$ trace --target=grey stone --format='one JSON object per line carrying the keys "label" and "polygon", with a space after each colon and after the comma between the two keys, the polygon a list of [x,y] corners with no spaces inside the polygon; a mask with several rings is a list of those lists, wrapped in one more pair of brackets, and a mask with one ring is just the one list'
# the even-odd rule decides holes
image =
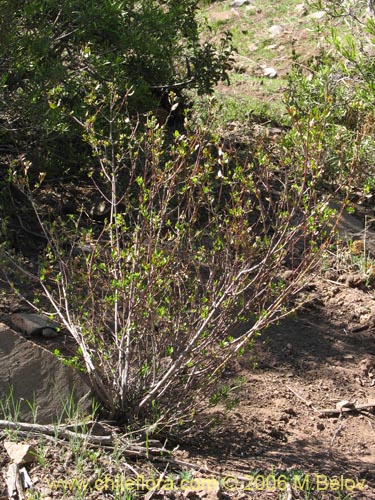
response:
{"label": "grey stone", "polygon": [[311,19],[318,20],[320,20],[326,17],[326,12],[322,10],[321,11],[317,11],[308,15],[307,17]]}
{"label": "grey stone", "polygon": [[26,339],[21,335],[0,322],[0,398],[2,405],[0,405],[0,418],[9,418],[8,411],[1,411],[5,406],[15,407],[19,406],[19,410],[9,413],[18,413],[16,417],[20,421],[35,422],[42,424],[53,423],[73,417],[68,413],[70,402],[83,413],[87,413],[91,407],[90,395],[91,391],[87,383],[81,374],[72,367],[63,365],[59,359],[47,350]]}
{"label": "grey stone", "polygon": [[274,37],[279,36],[284,32],[284,28],[280,25],[272,25],[268,30],[269,34]]}
{"label": "grey stone", "polygon": [[59,335],[58,331],[59,327],[58,323],[55,322],[44,316],[36,314],[16,313],[11,316],[11,320],[12,326],[27,336],[42,335],[46,338],[54,338]]}
{"label": "grey stone", "polygon": [[246,12],[250,13],[258,13],[258,14],[262,13],[262,9],[254,5],[248,5],[246,8]]}
{"label": "grey stone", "polygon": [[55,338],[59,336],[58,332],[54,329],[49,327],[45,328],[43,328],[42,333],[42,335],[44,338],[51,339]]}
{"label": "grey stone", "polygon": [[268,131],[270,136],[277,136],[282,134],[283,130],[281,128],[277,127],[270,127]]}
{"label": "grey stone", "polygon": [[265,67],[263,71],[263,75],[269,78],[275,78],[277,75],[277,71],[272,67]]}
{"label": "grey stone", "polygon": [[304,3],[300,3],[295,6],[295,13],[296,11],[297,15],[304,16],[307,14],[307,9],[305,4]]}
{"label": "grey stone", "polygon": [[241,6],[250,4],[250,0],[235,0],[231,2],[230,7],[232,8],[236,8],[241,7]]}

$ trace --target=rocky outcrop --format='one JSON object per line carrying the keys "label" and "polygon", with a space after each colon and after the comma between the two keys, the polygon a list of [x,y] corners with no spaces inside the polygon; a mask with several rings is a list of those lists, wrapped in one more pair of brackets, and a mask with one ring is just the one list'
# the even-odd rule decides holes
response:
{"label": "rocky outcrop", "polygon": [[90,396],[91,392],[89,387],[83,377],[73,367],[63,365],[61,361],[50,352],[23,337],[4,324],[0,322],[0,418],[16,418],[21,421],[45,424],[58,422],[72,417],[73,406],[83,412],[87,412],[91,406]]}

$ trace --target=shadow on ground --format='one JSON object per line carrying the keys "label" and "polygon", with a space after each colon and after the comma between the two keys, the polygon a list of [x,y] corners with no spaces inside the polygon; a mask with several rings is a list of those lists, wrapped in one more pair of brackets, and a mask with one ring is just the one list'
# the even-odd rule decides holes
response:
{"label": "shadow on ground", "polygon": [[[321,418],[317,410],[335,409],[338,402],[345,400],[356,403],[364,403],[375,399],[375,365],[371,369],[371,363],[375,356],[375,331],[372,320],[375,304],[371,293],[343,287],[329,294],[326,299],[314,301],[299,311],[297,318],[288,318],[265,332],[252,353],[239,361],[235,369],[226,373],[223,383],[230,381],[233,377],[244,376],[247,380],[238,395],[238,404],[231,410],[213,408],[203,417],[212,423],[209,431],[204,430],[192,436],[188,450],[191,460],[202,460],[214,468],[220,465],[221,470],[243,476],[258,471],[300,471],[314,478],[320,473],[332,479],[336,476],[356,480],[365,480],[366,487],[363,491],[356,489],[352,492],[325,491],[323,496],[314,498],[375,499],[375,416],[373,409]],[[369,360],[369,369],[363,370],[363,359]],[[318,294],[323,298],[327,291],[325,286]],[[256,498],[270,498],[260,492]]]}

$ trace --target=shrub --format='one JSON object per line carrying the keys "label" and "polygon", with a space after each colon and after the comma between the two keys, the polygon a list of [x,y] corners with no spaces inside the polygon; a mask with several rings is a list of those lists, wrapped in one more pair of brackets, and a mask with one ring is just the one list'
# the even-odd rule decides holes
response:
{"label": "shrub", "polygon": [[174,0],[106,0],[97,2],[77,0],[41,0],[13,1],[0,1],[0,49],[2,97],[0,108],[0,135],[4,144],[8,144],[8,155],[15,147],[14,158],[25,154],[37,171],[48,169],[56,176],[69,169],[73,173],[88,162],[90,150],[82,143],[80,133],[67,116],[68,111],[83,119],[94,112],[87,95],[95,85],[111,82],[124,94],[128,94],[128,105],[134,114],[155,109],[161,94],[167,90],[196,89],[199,93],[210,92],[217,81],[226,76],[227,62],[230,51],[229,38],[225,38],[217,47],[209,42],[201,43],[199,39],[200,29],[196,18],[197,0],[185,0],[181,2]]}
{"label": "shrub", "polygon": [[[83,364],[98,397],[112,414],[130,423],[140,420],[158,428],[179,425],[191,420],[198,411],[219,398],[218,378],[229,360],[246,352],[258,334],[297,306],[292,299],[308,272],[316,263],[329,238],[332,213],[326,199],[316,191],[323,171],[311,168],[306,143],[293,154],[287,151],[274,163],[265,150],[258,150],[252,161],[239,159],[210,133],[207,125],[192,131],[187,121],[185,133],[175,132],[172,140],[152,116],[145,125],[134,126],[127,114],[123,98],[113,86],[96,89],[95,99],[97,112],[82,122],[77,118],[100,169],[100,176],[93,169],[92,180],[108,209],[104,224],[99,224],[84,213],[48,224],[41,216],[37,203],[37,191],[31,196],[48,244],[37,274],[31,267],[27,272],[52,306],[52,310],[76,341]],[[286,280],[282,277],[286,268],[293,272]],[[295,137],[301,142],[309,140],[304,136]],[[8,251],[7,259],[16,262]]]}

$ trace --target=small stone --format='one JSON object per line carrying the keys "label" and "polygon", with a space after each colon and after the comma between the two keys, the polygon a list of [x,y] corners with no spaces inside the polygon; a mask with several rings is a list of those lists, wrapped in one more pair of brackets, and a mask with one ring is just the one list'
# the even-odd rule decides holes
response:
{"label": "small stone", "polygon": [[308,15],[308,18],[316,20],[320,20],[326,17],[326,12],[321,10],[322,11],[319,11],[312,13]]}
{"label": "small stone", "polygon": [[262,12],[262,10],[256,6],[254,5],[248,5],[245,10],[250,13],[256,13],[261,14]]}
{"label": "small stone", "polygon": [[360,316],[359,321],[360,325],[367,325],[369,322],[371,318],[367,315],[362,315],[364,316]]}
{"label": "small stone", "polygon": [[359,256],[364,254],[365,248],[364,242],[361,240],[356,240],[354,241],[353,241],[350,247],[350,252],[354,255],[359,255]]}
{"label": "small stone", "polygon": [[236,63],[233,68],[236,73],[239,74],[245,74],[247,71],[247,66],[240,63]]}
{"label": "small stone", "polygon": [[282,129],[281,129],[277,127],[272,127],[268,129],[267,132],[268,137],[273,138],[279,137],[283,132]]}
{"label": "small stone", "polygon": [[360,369],[363,376],[367,376],[375,370],[375,365],[374,361],[370,358],[364,358],[360,363]]}
{"label": "small stone", "polygon": [[294,408],[287,408],[284,412],[290,416],[295,417],[297,416],[296,410],[295,412]]}
{"label": "small stone", "polygon": [[101,219],[105,217],[110,212],[108,204],[104,201],[101,200],[96,202],[94,201],[93,205],[89,207],[89,213],[93,218],[97,218]]}
{"label": "small stone", "polygon": [[277,71],[272,67],[265,67],[263,71],[263,75],[271,79],[276,77],[277,75]]}
{"label": "small stone", "polygon": [[350,288],[357,288],[364,284],[365,283],[365,279],[358,273],[351,273],[346,276],[346,286]]}
{"label": "small stone", "polygon": [[291,279],[293,276],[294,272],[291,270],[287,270],[282,273],[282,279],[286,280],[286,281]]}
{"label": "small stone", "polygon": [[354,404],[347,400],[342,400],[336,404],[336,409],[341,411],[342,409],[347,408],[354,408]]}
{"label": "small stone", "polygon": [[27,444],[17,443],[8,441],[4,441],[4,446],[8,454],[11,459],[15,464],[19,465],[27,463],[31,463],[35,461],[35,449],[31,445]]}
{"label": "small stone", "polygon": [[59,336],[58,332],[55,329],[51,328],[44,328],[42,331],[42,336],[47,339],[51,339],[55,338]]}
{"label": "small stone", "polygon": [[280,36],[283,32],[284,30],[282,26],[280,25],[272,25],[268,30],[271,36],[275,37],[276,36]]}
{"label": "small stone", "polygon": [[295,6],[295,11],[297,15],[304,16],[307,14],[307,9],[304,3],[300,3]]}
{"label": "small stone", "polygon": [[[27,336],[32,336],[41,334],[44,335],[44,330],[55,330],[56,336],[58,335],[57,331],[58,325],[57,323],[44,316],[36,314],[19,313],[11,315],[11,321],[13,326],[15,327]],[[49,334],[47,331],[47,337]]]}
{"label": "small stone", "polygon": [[356,359],[354,357],[354,355],[350,354],[345,354],[344,356],[343,354],[343,359],[346,360],[352,360]]}
{"label": "small stone", "polygon": [[250,0],[235,0],[231,2],[230,7],[232,8],[236,8],[241,7],[241,6],[250,4]]}
{"label": "small stone", "polygon": [[337,277],[337,273],[335,271],[331,270],[326,270],[324,274],[324,277],[329,280],[332,281],[336,281]]}

